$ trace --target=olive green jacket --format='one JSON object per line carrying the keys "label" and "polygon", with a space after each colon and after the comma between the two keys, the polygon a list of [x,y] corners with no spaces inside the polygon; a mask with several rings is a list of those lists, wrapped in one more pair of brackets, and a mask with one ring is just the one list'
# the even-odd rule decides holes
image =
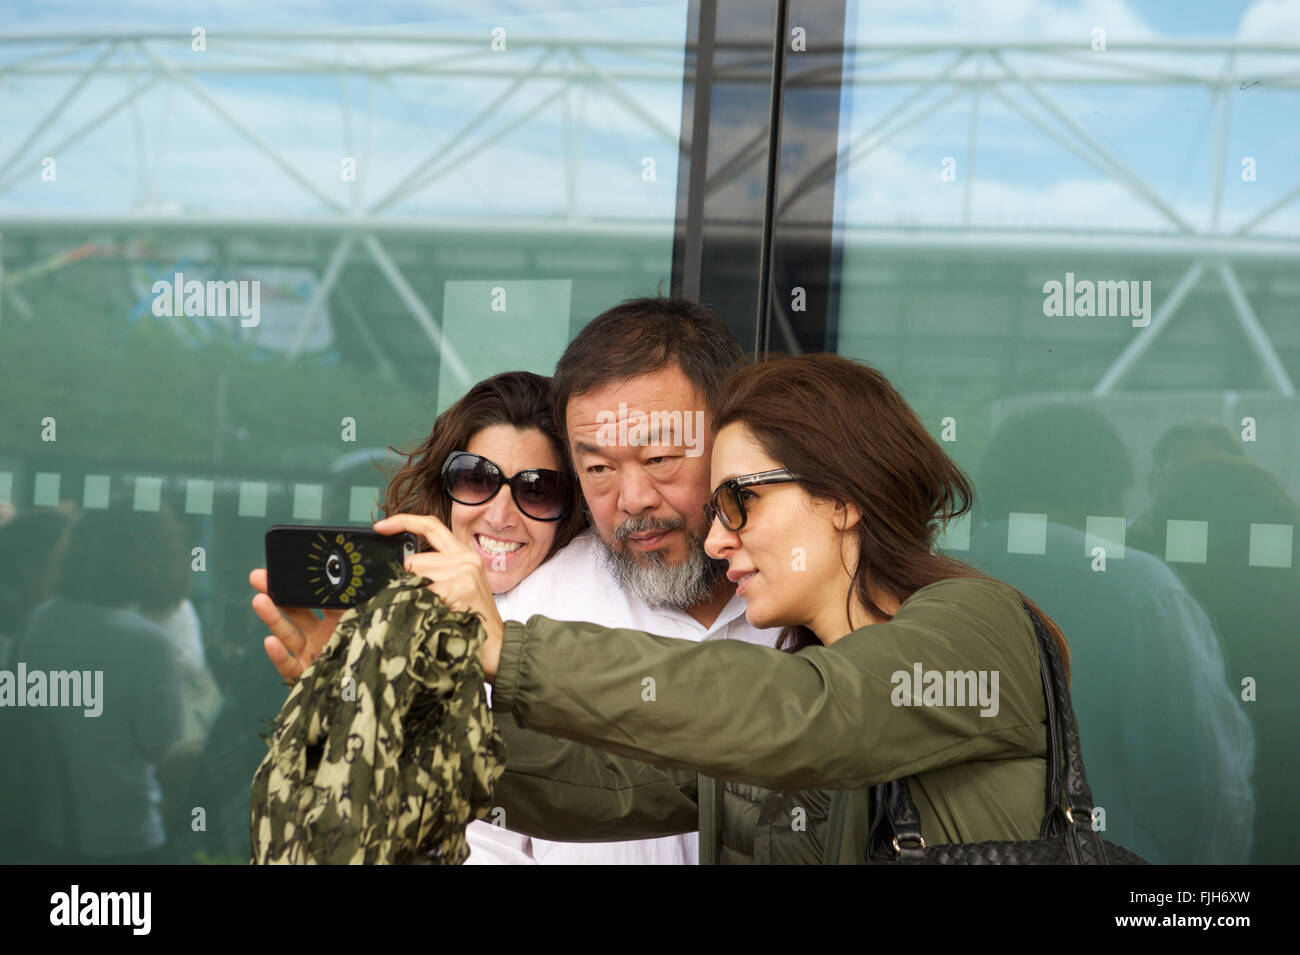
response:
{"label": "olive green jacket", "polygon": [[[889,622],[861,628],[828,646],[815,646],[792,654],[737,641],[695,642],[534,616],[526,624],[508,620],[492,704],[508,748],[507,769],[493,796],[509,829],[556,841],[627,840],[700,830],[700,862],[851,863],[863,861],[870,813],[868,786],[908,776],[927,844],[1037,838],[1045,803],[1045,709],[1035,633],[1016,591],[999,581],[958,577],[916,590]],[[997,671],[997,708],[958,698],[952,671],[984,671],[988,690]],[[934,670],[953,688],[947,697],[924,672]]]}

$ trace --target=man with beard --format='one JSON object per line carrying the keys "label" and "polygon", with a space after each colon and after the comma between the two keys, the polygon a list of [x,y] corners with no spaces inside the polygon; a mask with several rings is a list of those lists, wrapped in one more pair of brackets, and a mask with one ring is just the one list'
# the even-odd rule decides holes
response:
{"label": "man with beard", "polygon": [[[673,299],[649,298],[625,302],[599,315],[571,342],[557,365],[551,391],[557,422],[563,430],[593,525],[497,602],[503,618],[523,620],[534,614],[695,640],[733,639],[773,646],[779,631],[754,629],[744,617],[745,605],[726,576],[726,562],[709,558],[702,546],[709,527],[703,509],[710,496],[709,471],[713,436],[709,409],[720,385],[744,357],[733,334],[704,306]],[[514,863],[698,864],[697,833],[612,843],[561,843],[544,841],[508,831],[508,818],[469,825],[470,864]],[[652,705],[654,684],[642,688],[642,698]]]}

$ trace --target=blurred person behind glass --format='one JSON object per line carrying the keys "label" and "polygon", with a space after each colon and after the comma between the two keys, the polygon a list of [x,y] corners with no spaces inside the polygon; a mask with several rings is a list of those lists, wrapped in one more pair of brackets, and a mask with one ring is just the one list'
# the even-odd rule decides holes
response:
{"label": "blurred person behind glass", "polygon": [[[53,595],[55,556],[73,519],[66,511],[54,508],[33,508],[19,512],[7,506],[2,510],[7,518],[0,526],[0,668],[17,680],[18,645],[32,610]],[[0,764],[6,769],[6,784],[0,788],[0,863],[37,862],[31,824],[33,801],[30,768],[39,750],[37,711],[7,705],[0,709]]]}
{"label": "blurred person behind glass", "polygon": [[67,706],[32,710],[44,748],[29,772],[35,800],[32,820],[41,862],[127,864],[167,861],[157,765],[181,735],[180,672],[174,642],[163,627],[133,609],[143,601],[150,604],[168,580],[175,581],[178,566],[188,573],[187,557],[176,524],[167,511],[135,512],[128,497],[116,496],[106,509],[86,511],[79,516],[56,563],[55,596],[32,611],[18,655],[29,670],[103,673],[98,715],[87,717],[85,707]]}
{"label": "blurred person behind glass", "polygon": [[[1294,734],[1300,715],[1296,692],[1300,684],[1300,647],[1296,639],[1296,621],[1300,619],[1300,576],[1292,556],[1292,540],[1300,515],[1275,475],[1235,451],[1212,450],[1173,461],[1160,476],[1159,493],[1135,537],[1135,543],[1159,552],[1166,544],[1168,520],[1206,521],[1206,554],[1203,562],[1180,561],[1172,567],[1208,612],[1222,638],[1229,688],[1242,699],[1248,680],[1254,681],[1254,698],[1240,704],[1254,724],[1256,740],[1255,787],[1257,802],[1252,863],[1283,864],[1300,862],[1300,823],[1292,805],[1300,783]],[[1274,537],[1274,548],[1267,547],[1267,535]],[[1254,531],[1251,525],[1273,525]]]}
{"label": "blurred person behind glass", "polygon": [[[971,532],[970,561],[1034,596],[1072,636],[1073,699],[1089,781],[1105,814],[1106,838],[1130,848],[1154,863],[1242,864],[1248,862],[1254,810],[1252,729],[1228,682],[1219,636],[1206,612],[1172,570],[1129,536],[1121,558],[1115,544],[1100,542],[1108,554],[1102,571],[1086,535],[1088,517],[1121,517],[1134,474],[1123,442],[1102,416],[1091,408],[1052,404],[1015,415],[998,427],[984,456],[979,486],[981,523]],[[1011,513],[1046,514],[1044,553],[1012,553]]]}
{"label": "blurred person behind glass", "polygon": [[34,508],[14,514],[0,525],[0,668],[8,668],[17,648],[17,643],[32,609],[52,595],[54,555],[72,519],[66,512],[54,508]]}

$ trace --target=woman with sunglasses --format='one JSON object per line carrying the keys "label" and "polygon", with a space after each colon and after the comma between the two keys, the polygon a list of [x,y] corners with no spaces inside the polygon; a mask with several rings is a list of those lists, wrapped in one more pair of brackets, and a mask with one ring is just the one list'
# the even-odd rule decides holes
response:
{"label": "woman with sunglasses", "polygon": [[[587,521],[578,506],[578,487],[551,416],[546,378],[526,372],[511,372],[482,381],[436,421],[432,433],[390,482],[384,504],[385,514],[430,514],[447,523],[454,535],[481,559],[493,595],[508,592],[581,531]],[[406,569],[420,575],[428,555],[415,555]]]}
{"label": "woman with sunglasses", "polygon": [[[489,601],[511,590],[585,528],[586,514],[579,506],[579,489],[555,425],[549,397],[549,378],[520,371],[500,374],[480,382],[437,418],[428,437],[411,452],[400,452],[408,461],[390,478],[383,506],[386,515],[429,515],[450,528],[460,552]],[[273,633],[263,641],[268,658],[286,678],[296,679],[323,650],[345,611],[327,610],[319,621],[309,609],[278,608],[266,594],[265,570],[254,570],[249,580],[260,593],[253,601],[254,610]],[[533,858],[531,841],[481,821],[470,825],[471,863],[528,862]],[[435,581],[442,576],[438,555],[426,551],[407,558],[406,569]]]}
{"label": "woman with sunglasses", "polygon": [[[432,586],[449,604],[481,614],[486,632],[484,671],[495,682],[494,714],[509,747],[510,760],[494,798],[513,829],[544,838],[644,838],[700,828],[700,861],[851,862],[865,858],[868,830],[881,807],[870,793],[874,785],[907,778],[925,844],[1036,839],[1045,816],[1046,715],[1035,630],[1025,606],[1038,616],[1068,666],[1068,650],[1057,626],[1021,592],[931,548],[938,530],[972,506],[973,486],[881,374],[866,366],[834,355],[808,355],[759,363],[738,372],[723,389],[714,413],[712,526],[705,545],[711,557],[725,560],[754,627],[784,627],[780,650],[723,640],[702,644],[533,616],[528,622],[502,622],[481,588],[453,575],[462,545],[440,526],[430,535],[449,574]],[[978,699],[945,699],[946,674],[977,674]]]}
{"label": "woman with sunglasses", "polygon": [[[583,529],[587,518],[578,506],[579,489],[553,420],[548,391],[549,379],[529,372],[502,373],[478,383],[437,418],[428,437],[412,452],[398,452],[408,459],[389,481],[383,506],[384,513],[431,515],[449,528],[466,552],[478,558],[489,595],[508,592]],[[299,676],[323,649],[344,611],[328,609],[320,621],[307,609],[277,608],[266,595],[265,570],[254,570],[249,580],[259,592],[252,605],[274,634],[265,639],[265,651],[283,675],[293,653],[292,678]],[[423,552],[408,559],[407,568],[416,574],[435,573],[428,565],[435,555]]]}

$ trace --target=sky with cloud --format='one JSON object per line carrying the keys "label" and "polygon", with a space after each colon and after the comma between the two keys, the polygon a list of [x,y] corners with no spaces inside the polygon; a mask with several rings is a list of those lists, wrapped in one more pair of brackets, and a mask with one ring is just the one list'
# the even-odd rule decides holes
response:
{"label": "sky with cloud", "polygon": [[[278,74],[234,71],[188,74],[195,84],[328,199],[352,209],[355,191],[340,175],[343,156],[357,159],[357,190],[364,210],[441,152],[442,176],[389,210],[399,216],[567,217],[572,189],[577,218],[671,222],[674,214],[686,4],[490,3],[475,18],[466,18],[463,4],[223,4],[220,8],[188,13],[169,4],[115,3],[110,20],[101,5],[56,3],[0,14],[0,67],[66,47],[70,38],[147,36],[145,46],[161,61],[178,68],[206,55],[209,63],[282,66],[304,58],[331,65],[324,71]],[[84,136],[76,133],[153,74],[149,56],[125,40],[106,62],[120,72],[96,76],[21,155],[0,154],[0,213],[125,213],[130,211],[309,216],[329,206],[271,160],[182,81],[159,83]],[[50,76],[0,72],[0,116],[7,130],[36,130],[76,80],[76,73]],[[436,76],[368,76],[365,68],[433,60],[452,67]],[[349,43],[224,37],[223,30],[337,34]],[[579,41],[576,54],[560,43],[544,67],[557,75],[509,87],[547,52],[537,41]],[[108,48],[103,41],[36,65],[85,69]],[[613,50],[581,42],[601,38],[642,41],[646,49]],[[40,160],[54,157],[58,189],[40,178]],[[193,28],[206,30],[204,54],[190,48]],[[504,30],[505,51],[490,48],[496,29]],[[646,75],[628,80],[609,76],[619,68]],[[347,64],[345,81],[332,65],[342,56]],[[653,182],[644,175],[646,157],[655,161]],[[560,95],[568,76],[574,79],[569,96]],[[366,40],[377,32],[400,42]],[[479,115],[500,96],[502,102],[484,117]]]}
{"label": "sky with cloud", "polygon": [[[981,43],[1060,41],[1078,43],[1075,52],[1001,51],[1002,63],[976,52],[952,74],[969,79],[1013,73],[1036,78],[1034,89],[1071,122],[1052,115],[1021,82],[998,87],[1011,104],[988,91],[965,93],[841,169],[839,203],[850,226],[959,226],[966,213],[965,179],[974,165],[969,221],[977,226],[1172,232],[1180,227],[1119,176],[1104,173],[1068,146],[1097,157],[1099,146],[1195,231],[1211,229],[1216,136],[1213,94],[1206,85],[1150,83],[1109,84],[1102,81],[1135,69],[1218,77],[1229,69],[1240,82],[1224,86],[1229,118],[1219,231],[1231,231],[1300,183],[1291,159],[1300,149],[1300,90],[1276,88],[1253,78],[1297,73],[1300,62],[1300,1],[1282,0],[1204,4],[1086,0],[1073,4],[1031,0],[922,0],[904,5],[869,0],[857,4],[848,31],[860,44],[913,41]],[[841,145],[862,139],[869,146],[878,124],[914,87],[872,85],[871,80],[889,71],[936,74],[955,60],[955,48],[912,57],[876,70],[865,53],[858,83],[846,85],[841,120]],[[1238,50],[1231,61],[1219,51],[1126,51],[1126,44],[1165,40],[1286,44],[1293,52]],[[1300,232],[1300,212],[1291,205],[1258,227],[1263,234],[1294,236]],[[954,162],[957,180],[941,178],[944,158]],[[1104,30],[1106,50],[1094,52],[1092,41],[1096,30]],[[974,152],[970,149],[972,115],[979,111]],[[1243,161],[1250,159],[1255,180],[1242,179]],[[941,85],[930,94],[934,102],[953,88]]]}
{"label": "sky with cloud", "polygon": [[[120,72],[95,77],[27,148],[13,152],[74,83],[77,74],[35,75],[3,67],[64,48],[70,39],[149,35],[147,46],[161,61],[179,67],[194,61],[188,38],[196,25],[207,30],[209,62],[286,65],[303,58],[347,62],[346,81],[337,73],[192,73],[193,81],[318,191],[345,208],[372,205],[428,159],[446,151],[441,175],[390,209],[397,216],[567,219],[596,220],[670,224],[674,215],[686,3],[485,2],[467,19],[464,3],[232,2],[213,5],[133,1],[102,3],[54,1],[0,7],[0,116],[10,148],[0,150],[0,215],[159,212],[182,214],[314,215],[327,204],[259,152],[183,83],[162,81],[84,136],[79,129],[152,75],[153,62],[127,41],[106,60]],[[907,3],[862,0],[852,4],[847,33],[859,43],[1078,41],[1079,55],[1006,52],[1009,68],[1041,77],[1040,91],[1198,231],[1210,226],[1214,140],[1213,100],[1205,88],[1189,85],[1053,83],[1053,73],[1104,77],[1128,66],[1216,75],[1227,66],[1223,54],[1124,52],[1126,42],[1194,39],[1295,44],[1293,54],[1238,52],[1236,76],[1300,73],[1300,0],[1233,0],[1195,5],[1173,0],[911,0]],[[951,157],[962,183],[974,163],[969,221],[985,226],[1170,231],[1176,226],[1116,179],[1097,170],[991,93],[980,94],[977,149],[969,151],[974,96],[968,91],[840,170],[840,205],[849,224],[951,226],[965,222],[966,194],[940,178],[941,162]],[[1295,187],[1300,130],[1285,118],[1300,115],[1300,92],[1261,85],[1230,89],[1231,114],[1220,228],[1231,229]],[[840,147],[868,133],[913,87],[867,83],[883,69],[932,75],[952,60],[952,49],[876,66],[864,54],[847,64],[864,82],[845,84]],[[560,78],[529,79],[481,122],[475,118],[543,53],[537,40],[635,39],[644,49],[579,47],[585,63],[566,48],[553,51],[547,67],[578,80],[565,98]],[[454,68],[443,75],[369,78],[361,67],[435,59]],[[225,39],[223,31],[335,33],[351,42]],[[103,41],[34,64],[84,69],[107,49]],[[1300,231],[1300,214],[1293,205],[1272,217],[1262,231],[1289,237]],[[988,76],[998,65],[979,55],[958,68],[957,76]],[[339,176],[343,156],[358,158],[357,189]],[[40,178],[40,160],[50,154],[57,162],[57,188]],[[1107,53],[1092,55],[1089,40],[1098,26],[1106,31]],[[506,30],[507,52],[491,51],[491,30]],[[411,35],[410,43],[366,41],[375,33]],[[1002,91],[1027,109],[1036,106],[1013,84]],[[1255,182],[1239,176],[1244,156],[1255,161]],[[655,181],[643,178],[646,159],[654,159]],[[486,69],[506,74],[489,78],[469,75]],[[609,80],[620,69],[639,76]]]}

